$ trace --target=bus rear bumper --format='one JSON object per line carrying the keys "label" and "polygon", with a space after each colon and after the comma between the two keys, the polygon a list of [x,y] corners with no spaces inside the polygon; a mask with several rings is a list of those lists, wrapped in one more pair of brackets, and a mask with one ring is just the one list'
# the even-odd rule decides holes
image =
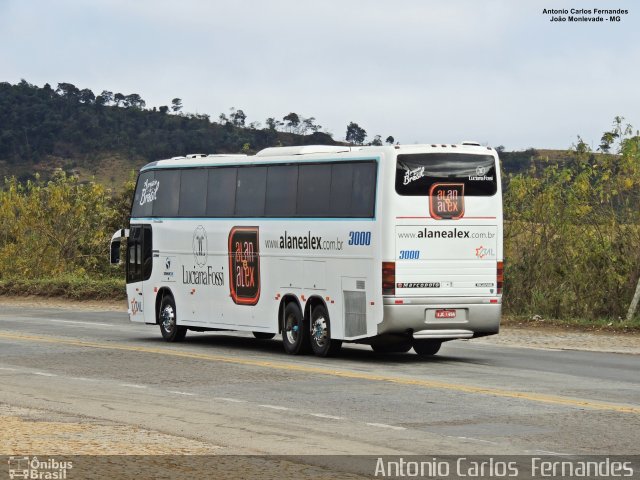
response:
{"label": "bus rear bumper", "polygon": [[404,334],[411,333],[414,338],[450,339],[479,337],[498,333],[501,315],[501,298],[491,304],[491,299],[484,297],[466,297],[462,298],[448,297],[428,297],[412,298],[386,297],[384,301],[384,314],[383,321],[378,324],[378,334]]}

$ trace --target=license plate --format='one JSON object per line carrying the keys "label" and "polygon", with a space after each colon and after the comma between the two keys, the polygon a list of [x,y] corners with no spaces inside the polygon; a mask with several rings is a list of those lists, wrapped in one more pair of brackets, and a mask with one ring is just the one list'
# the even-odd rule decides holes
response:
{"label": "license plate", "polygon": [[435,314],[435,318],[440,319],[448,319],[455,318],[456,316],[456,311],[454,310],[446,310],[442,309],[444,310],[436,310]]}

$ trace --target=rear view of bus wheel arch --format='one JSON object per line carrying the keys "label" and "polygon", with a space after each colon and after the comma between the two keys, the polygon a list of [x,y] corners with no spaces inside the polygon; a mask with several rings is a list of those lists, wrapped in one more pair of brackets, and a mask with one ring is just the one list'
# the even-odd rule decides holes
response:
{"label": "rear view of bus wheel arch", "polygon": [[158,312],[158,324],[159,324],[162,336],[167,342],[178,342],[184,340],[187,332],[187,327],[177,325],[177,315],[175,301],[171,295],[167,295],[162,298]]}
{"label": "rear view of bus wheel arch", "polygon": [[291,300],[284,309],[282,330],[283,344],[286,353],[295,355],[308,353],[309,349],[309,333],[308,322],[306,322],[299,306]]}
{"label": "rear view of bus wheel arch", "polygon": [[322,357],[333,356],[340,350],[343,341],[331,339],[331,332],[329,316],[325,306],[319,305],[312,309],[310,335],[311,347],[315,355]]}

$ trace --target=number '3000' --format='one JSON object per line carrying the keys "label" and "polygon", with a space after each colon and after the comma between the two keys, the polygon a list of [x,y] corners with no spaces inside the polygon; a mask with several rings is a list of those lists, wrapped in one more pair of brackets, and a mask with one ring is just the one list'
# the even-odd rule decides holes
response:
{"label": "number '3000'", "polygon": [[348,245],[370,245],[371,241],[371,232],[355,232],[351,231],[353,232],[349,232],[349,238]]}
{"label": "number '3000'", "polygon": [[420,250],[400,250],[400,252],[399,259],[404,260],[415,260],[419,259],[420,254]]}

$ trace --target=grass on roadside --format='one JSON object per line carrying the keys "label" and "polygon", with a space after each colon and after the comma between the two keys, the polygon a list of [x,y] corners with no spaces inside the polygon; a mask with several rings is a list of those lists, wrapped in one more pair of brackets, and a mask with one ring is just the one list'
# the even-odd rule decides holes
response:
{"label": "grass on roadside", "polygon": [[555,319],[553,318],[544,318],[538,315],[503,315],[501,325],[521,327],[540,328],[546,328],[550,327],[593,332],[607,332],[622,333],[629,332],[640,333],[640,317],[636,315],[632,320],[620,319],[614,319],[600,318],[596,319],[574,318]]}
{"label": "grass on roadside", "polygon": [[0,280],[0,295],[13,296],[36,296],[64,298],[74,300],[120,300],[126,298],[125,282],[123,278],[89,278],[70,276],[41,279],[6,279]]}

